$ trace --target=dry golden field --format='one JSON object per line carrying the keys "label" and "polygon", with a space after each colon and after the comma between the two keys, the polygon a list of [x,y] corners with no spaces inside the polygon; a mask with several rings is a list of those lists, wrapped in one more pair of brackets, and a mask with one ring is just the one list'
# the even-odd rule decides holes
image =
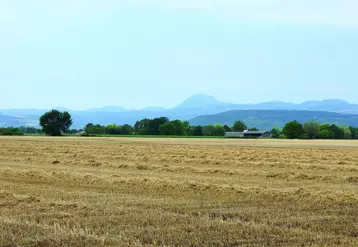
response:
{"label": "dry golden field", "polygon": [[200,246],[358,246],[358,141],[284,141],[262,140],[184,139],[89,138],[12,137],[0,137],[0,246]]}

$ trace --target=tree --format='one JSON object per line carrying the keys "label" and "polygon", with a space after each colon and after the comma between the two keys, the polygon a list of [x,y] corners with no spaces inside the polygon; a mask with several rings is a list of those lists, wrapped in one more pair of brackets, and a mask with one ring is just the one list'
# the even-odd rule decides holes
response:
{"label": "tree", "polygon": [[319,137],[320,133],[320,124],[318,122],[314,121],[309,121],[311,122],[306,122],[303,127],[304,128],[305,136],[310,139],[317,139]]}
{"label": "tree", "polygon": [[234,124],[234,126],[232,128],[233,131],[236,131],[241,132],[247,129],[247,127],[244,122],[240,121],[236,121]]}
{"label": "tree", "polygon": [[189,121],[183,121],[183,123],[185,127],[186,136],[187,134],[188,136],[190,129],[190,125]]}
{"label": "tree", "polygon": [[155,118],[149,121],[148,132],[149,135],[159,135],[160,133],[160,129],[159,131],[160,125],[167,123],[170,120],[166,117],[161,117],[159,118]]}
{"label": "tree", "polygon": [[186,126],[182,121],[178,120],[175,120],[170,122],[174,125],[175,129],[174,135],[180,136],[184,136],[187,135],[187,130],[186,132],[187,127]]}
{"label": "tree", "polygon": [[105,126],[102,126],[98,124],[94,125],[91,123],[90,123],[85,126],[84,130],[88,136],[89,135],[103,134],[107,133],[105,132],[107,131]]}
{"label": "tree", "polygon": [[14,128],[8,127],[10,128],[0,128],[0,135],[10,136],[23,135],[23,131],[22,133],[21,130],[18,128]]}
{"label": "tree", "polygon": [[336,125],[334,124],[328,127],[328,129],[330,132],[330,138],[335,139],[343,139],[344,137],[344,131]]}
{"label": "tree", "polygon": [[351,126],[349,127],[351,132],[352,138],[353,139],[357,139],[358,137],[358,128],[355,128]]}
{"label": "tree", "polygon": [[136,134],[141,135],[148,135],[149,131],[149,124],[151,120],[146,118],[136,122],[134,126],[134,130]]}
{"label": "tree", "polygon": [[202,136],[203,134],[203,127],[199,125],[200,126],[191,126],[190,128],[189,135],[192,136]]}
{"label": "tree", "polygon": [[320,125],[320,129],[319,138],[322,139],[329,139],[331,138],[330,125],[328,124],[322,124]]}
{"label": "tree", "polygon": [[215,131],[216,129],[214,125],[206,125],[208,126],[204,126],[203,129],[203,136],[215,136]]}
{"label": "tree", "polygon": [[341,130],[343,133],[343,138],[346,139],[352,139],[352,134],[351,129],[347,126],[343,125],[342,127],[341,125]]}
{"label": "tree", "polygon": [[259,131],[259,129],[255,127],[248,130],[252,131]]}
{"label": "tree", "polygon": [[118,126],[115,124],[110,124],[112,125],[107,125],[105,128],[105,133],[108,134],[113,135],[118,134],[116,135],[120,134],[120,126]]}
{"label": "tree", "polygon": [[322,139],[330,139],[330,137],[331,135],[329,130],[327,129],[321,129],[319,134],[319,138]]}
{"label": "tree", "polygon": [[175,124],[171,123],[173,122],[168,122],[163,124],[161,124],[159,130],[160,128],[160,134],[163,135],[176,135],[176,128]]}
{"label": "tree", "polygon": [[224,127],[222,125],[219,124],[215,125],[214,137],[215,136],[225,136],[225,132],[226,132]]}
{"label": "tree", "polygon": [[302,138],[304,134],[304,130],[302,124],[297,121],[293,121],[288,123],[287,123],[284,128],[282,132],[286,137],[286,138],[291,139],[297,139]]}
{"label": "tree", "polygon": [[72,123],[71,115],[67,112],[61,112],[57,110],[54,110],[47,112],[42,116],[40,118],[40,124],[42,127],[43,132],[47,135],[56,136],[61,136],[63,132],[64,133],[67,133]]}
{"label": "tree", "polygon": [[134,132],[134,128],[130,125],[126,124],[120,127],[120,134],[125,135],[132,135]]}
{"label": "tree", "polygon": [[85,126],[84,130],[86,130],[93,127],[94,126],[93,123],[89,123]]}
{"label": "tree", "polygon": [[79,131],[76,129],[71,129],[69,132],[72,134],[77,134]]}
{"label": "tree", "polygon": [[225,125],[223,126],[226,132],[231,132],[232,131],[230,127],[227,125]]}
{"label": "tree", "polygon": [[223,136],[225,135],[225,131],[224,127],[218,124],[219,125],[208,125],[203,127],[203,135],[206,136]]}
{"label": "tree", "polygon": [[280,137],[282,130],[279,128],[273,128],[271,131],[272,138],[280,138]]}

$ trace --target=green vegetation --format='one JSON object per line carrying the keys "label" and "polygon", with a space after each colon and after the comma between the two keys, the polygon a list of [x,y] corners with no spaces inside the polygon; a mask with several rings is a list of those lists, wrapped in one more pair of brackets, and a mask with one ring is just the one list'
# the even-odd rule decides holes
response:
{"label": "green vegetation", "polygon": [[19,128],[0,128],[0,135],[9,136],[18,136],[23,135],[23,134]]}
{"label": "green vegetation", "polygon": [[[184,136],[166,135],[118,135],[100,134],[97,134],[93,135],[89,135],[89,137],[103,137],[122,138],[153,138],[157,139],[166,138],[179,138],[192,139],[196,138],[205,139],[211,139],[213,138],[218,139],[222,139],[226,137],[222,136],[188,136],[190,135]],[[77,135],[68,135],[70,137],[75,137],[79,135]],[[63,135],[66,136],[68,136],[67,135]]]}
{"label": "green vegetation", "polygon": [[69,132],[69,128],[72,124],[72,122],[71,115],[67,112],[61,112],[57,110],[51,110],[53,111],[46,112],[40,119],[40,124],[42,127],[43,132],[47,135],[52,136],[60,136],[64,133],[68,133]]}
{"label": "green vegetation", "polygon": [[112,135],[129,135],[133,134],[134,130],[134,128],[128,124],[121,126],[114,124],[109,125],[105,126],[102,126],[98,124],[95,125],[91,123],[90,123],[86,125],[84,131],[85,131],[87,135],[105,134]]}
{"label": "green vegetation", "polygon": [[358,129],[351,126],[347,126],[343,125],[342,126],[338,126],[334,124],[330,125],[331,124],[321,124],[316,121],[311,121],[307,122],[302,125],[302,124],[296,121],[293,121],[286,124],[282,132],[277,128],[273,129],[271,132],[273,138],[277,138],[292,139],[347,139],[345,140],[354,139],[358,139]]}
{"label": "green vegetation", "polygon": [[203,127],[203,136],[224,136],[225,134],[225,128],[218,124],[216,125],[208,125]]}
{"label": "green vegetation", "polygon": [[[53,110],[43,115],[40,119],[41,129],[31,127],[9,128],[0,128],[0,135],[47,135],[56,136],[60,135],[71,136],[75,135],[103,137],[140,137],[157,138],[168,137],[172,138],[181,137],[192,138],[199,137],[203,138],[224,137],[226,132],[237,131],[243,131],[247,129],[251,131],[260,131],[255,127],[248,128],[245,122],[237,119],[232,126],[216,124],[202,125],[192,125],[187,121],[175,120],[171,121],[166,117],[162,117],[151,119],[146,118],[138,121],[132,126],[128,124],[122,125],[111,124],[106,126],[91,123],[87,124],[83,130],[69,129],[72,123],[71,117],[70,113]],[[270,131],[272,138],[281,139],[358,139],[358,129],[352,126],[331,124],[321,124],[317,121],[308,121],[303,124],[295,120],[285,124],[283,129],[276,127]]]}
{"label": "green vegetation", "polygon": [[289,139],[299,139],[304,137],[304,130],[302,124],[297,121],[294,121],[287,123],[283,129],[282,133]]}
{"label": "green vegetation", "polygon": [[34,127],[19,127],[20,131],[25,134],[40,135],[42,135],[43,134],[42,129],[38,129]]}
{"label": "green vegetation", "polygon": [[[213,137],[218,136],[224,137],[226,131],[224,127],[220,125],[194,126],[190,126],[189,122],[185,121],[177,120],[171,121],[165,117],[159,117],[161,118],[148,119],[144,119],[137,121],[133,127],[129,125],[125,125],[121,126],[114,125],[102,126],[97,124],[95,125],[91,123],[86,125],[84,129],[86,135],[102,135],[122,135],[149,136],[193,136],[209,136]],[[226,126],[227,130],[230,127]]]}
{"label": "green vegetation", "polygon": [[282,132],[283,131],[279,128],[274,128],[271,130],[271,134],[272,138],[280,138],[280,136]]}
{"label": "green vegetation", "polygon": [[306,122],[303,126],[304,131],[305,135],[305,138],[312,139],[317,139],[319,137],[320,133],[320,126],[319,122],[315,121],[309,121],[311,122]]}
{"label": "green vegetation", "polygon": [[[195,126],[191,126],[187,121],[176,120],[172,121],[165,117],[161,117],[159,118],[138,120],[134,126],[126,125],[121,126],[113,125],[106,126],[87,124],[84,130],[87,136],[115,136],[138,137],[149,137],[153,138],[169,137],[173,138],[178,137],[221,137],[225,136],[225,132],[239,130],[243,128],[248,129],[244,122],[240,121],[236,121],[233,127],[218,125],[207,125],[203,126],[199,125]],[[289,139],[358,139],[358,129],[351,126],[344,126],[339,127],[335,125],[324,124],[320,124],[316,121],[310,121],[303,124],[297,121],[292,121],[287,123],[283,129],[278,128],[274,128],[270,131],[272,138]],[[260,131],[255,127],[249,129],[251,131]]]}
{"label": "green vegetation", "polygon": [[247,127],[244,122],[240,121],[236,121],[233,126],[232,129],[234,131],[236,131],[241,132],[247,129]]}

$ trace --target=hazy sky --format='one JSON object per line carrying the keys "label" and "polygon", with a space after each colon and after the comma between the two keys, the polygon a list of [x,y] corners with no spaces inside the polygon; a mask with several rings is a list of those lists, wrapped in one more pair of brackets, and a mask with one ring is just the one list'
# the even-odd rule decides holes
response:
{"label": "hazy sky", "polygon": [[59,1],[37,0],[0,0],[0,108],[45,108],[59,106],[80,109],[110,105],[119,105],[131,108],[139,108],[149,106],[160,106],[171,107],[192,94],[201,93],[211,94],[219,99],[236,103],[259,102],[274,100],[297,102],[314,99],[339,98],[358,104],[358,0],[133,0],[63,0]]}

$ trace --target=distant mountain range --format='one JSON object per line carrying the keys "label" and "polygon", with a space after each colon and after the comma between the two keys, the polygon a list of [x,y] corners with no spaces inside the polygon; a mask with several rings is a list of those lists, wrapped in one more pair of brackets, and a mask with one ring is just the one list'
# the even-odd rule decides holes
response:
{"label": "distant mountain range", "polygon": [[[308,101],[300,104],[296,104],[276,101],[254,104],[236,104],[220,101],[212,96],[203,94],[197,94],[185,100],[174,108],[168,109],[157,107],[150,107],[139,110],[126,109],[120,106],[108,106],[101,108],[95,108],[82,111],[73,111],[62,107],[56,108],[62,110],[68,110],[72,115],[74,122],[73,128],[81,128],[90,122],[97,123],[105,125],[114,123],[119,124],[126,124],[124,123],[134,124],[138,120],[145,118],[151,118],[165,116],[171,119],[176,119],[197,121],[195,117],[221,113],[236,110],[285,110],[289,112],[280,112],[284,115],[291,111],[313,111],[309,114],[318,114],[323,111],[329,112],[340,113],[337,116],[344,118],[341,114],[358,114],[358,104],[351,104],[345,101],[341,100]],[[36,126],[38,123],[38,118],[49,109],[5,109],[0,111],[0,126],[18,126],[22,125],[31,126]],[[258,111],[248,111],[249,114],[256,114]],[[279,115],[277,119],[285,119],[283,116]],[[218,124],[227,120],[217,122]]]}
{"label": "distant mountain range", "polygon": [[334,124],[339,126],[343,124],[349,126],[358,127],[358,115],[350,114],[344,114],[331,112],[291,110],[234,110],[226,112],[212,115],[199,116],[189,120],[190,124],[195,125],[221,124],[231,126],[238,120],[244,121],[249,128],[255,127],[261,130],[270,130],[275,127],[283,127],[288,122],[296,120],[302,123],[313,120],[321,123]]}

